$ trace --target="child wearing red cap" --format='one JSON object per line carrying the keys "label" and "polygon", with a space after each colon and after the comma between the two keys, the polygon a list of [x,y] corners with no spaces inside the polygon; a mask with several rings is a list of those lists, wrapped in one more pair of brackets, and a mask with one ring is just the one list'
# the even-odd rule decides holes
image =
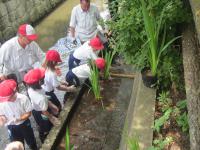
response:
{"label": "child wearing red cap", "polygon": [[[29,118],[31,115],[32,107],[31,103],[26,95],[21,94],[16,91],[16,89],[17,85],[15,81],[10,79],[11,80],[4,80],[4,81],[0,83],[0,116],[4,116],[4,119],[3,123],[0,123],[1,124],[5,124],[7,126],[9,135],[11,142],[14,141],[19,141],[23,143],[24,143],[24,139],[25,140],[27,144],[32,150],[36,150],[38,149],[36,143],[36,142]],[[0,119],[1,122],[2,120],[3,119]]]}
{"label": "child wearing red cap", "polygon": [[54,92],[54,89],[57,88],[59,90],[70,92],[72,92],[76,89],[75,88],[74,86],[67,86],[67,83],[63,82],[59,82],[57,78],[56,67],[59,62],[62,62],[59,53],[55,50],[49,50],[46,54],[46,64],[47,68],[45,73],[44,86],[43,86],[45,90],[46,94],[46,95],[50,96],[50,101],[54,104],[61,110],[61,106],[60,102]]}
{"label": "child wearing red cap", "polygon": [[[49,106],[48,100],[46,96],[45,97],[45,92],[42,88],[41,86],[43,83],[44,78],[45,74],[45,70],[41,69],[31,69],[24,77],[24,81],[28,87],[28,94],[30,98],[32,105],[33,108],[32,113],[37,124],[38,124],[39,128],[39,136],[42,143],[43,143],[51,128],[52,128],[52,124],[55,125],[59,122],[58,119],[51,114],[47,111]],[[58,107],[57,110],[58,112]]]}
{"label": "child wearing red cap", "polygon": [[[70,69],[66,75],[66,81],[70,84],[68,85],[72,85],[79,86],[80,84],[80,80],[82,80],[87,79],[90,75],[90,68],[89,64],[85,64],[78,66],[74,68],[71,71]],[[102,58],[97,58],[95,61],[95,63],[97,67],[100,71],[103,71],[105,66],[105,62],[106,63],[104,59]]]}
{"label": "child wearing red cap", "polygon": [[85,42],[82,46],[75,50],[73,54],[70,55],[68,63],[69,67],[69,70],[73,69],[74,67],[79,66],[79,65],[81,61],[83,62],[88,60],[89,59],[95,60],[97,57],[97,52],[100,50],[104,49],[103,43],[101,41],[98,37],[96,37],[94,38],[89,41]]}

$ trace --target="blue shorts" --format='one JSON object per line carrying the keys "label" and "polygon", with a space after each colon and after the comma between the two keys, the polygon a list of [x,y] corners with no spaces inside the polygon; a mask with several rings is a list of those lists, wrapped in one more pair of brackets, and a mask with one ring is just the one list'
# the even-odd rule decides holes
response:
{"label": "blue shorts", "polygon": [[69,67],[69,70],[71,70],[77,66],[79,66],[80,62],[80,60],[75,58],[73,55],[74,54],[70,54],[68,63]]}
{"label": "blue shorts", "polygon": [[78,77],[77,77],[70,69],[66,75],[66,80],[69,84],[70,85],[80,86],[80,82]]}
{"label": "blue shorts", "polygon": [[30,120],[28,118],[27,120],[22,123],[23,124],[17,125],[9,125],[7,126],[9,134],[9,137],[12,143],[14,141],[19,141],[23,143],[24,143],[24,139],[25,140],[27,144],[30,148],[30,149],[34,150],[38,150],[35,138],[32,127],[31,126]]}

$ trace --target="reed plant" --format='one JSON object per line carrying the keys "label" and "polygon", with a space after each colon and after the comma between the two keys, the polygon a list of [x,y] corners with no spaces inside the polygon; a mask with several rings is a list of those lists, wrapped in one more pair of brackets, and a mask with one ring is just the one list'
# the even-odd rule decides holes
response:
{"label": "reed plant", "polygon": [[66,142],[65,147],[65,149],[68,150],[74,150],[74,147],[70,145],[70,139],[69,128],[67,126],[66,131],[65,144]]}
{"label": "reed plant", "polygon": [[128,138],[128,146],[129,150],[140,150],[139,144],[137,139],[135,138]]}
{"label": "reed plant", "polygon": [[94,65],[93,61],[90,61],[90,75],[89,79],[91,84],[91,90],[93,91],[95,98],[95,99],[100,100],[102,98],[100,92],[99,76],[99,71],[95,64]]}
{"label": "reed plant", "polygon": [[104,56],[105,62],[106,60],[106,63],[104,71],[104,78],[107,79],[110,77],[110,69],[114,55],[116,54],[116,51],[114,50],[112,51],[106,51]]}
{"label": "reed plant", "polygon": [[146,6],[146,2],[144,0],[140,0],[141,2],[142,11],[144,24],[144,29],[146,34],[147,40],[143,46],[143,50],[146,51],[147,49],[147,60],[149,64],[151,71],[152,75],[155,76],[156,76],[159,63],[161,56],[161,54],[177,39],[181,37],[179,36],[174,38],[166,42],[166,29],[165,24],[163,20],[163,16],[166,8],[173,4],[171,3],[167,3],[165,7],[162,10],[161,14],[157,20],[155,16],[154,15],[155,13],[148,10]]}

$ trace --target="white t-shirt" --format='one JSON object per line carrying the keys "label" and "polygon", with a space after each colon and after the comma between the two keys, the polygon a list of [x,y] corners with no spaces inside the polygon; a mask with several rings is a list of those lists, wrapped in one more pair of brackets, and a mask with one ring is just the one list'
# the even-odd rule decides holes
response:
{"label": "white t-shirt", "polygon": [[46,96],[45,95],[45,91],[42,89],[35,90],[31,88],[28,88],[28,93],[31,100],[32,106],[33,109],[37,111],[46,111],[48,108],[48,100]]}
{"label": "white t-shirt", "polygon": [[50,92],[54,90],[54,89],[60,85],[59,81],[58,81],[56,73],[49,69],[47,69],[45,73],[44,83],[43,88],[46,92]]}
{"label": "white t-shirt", "polygon": [[82,46],[78,48],[74,51],[73,56],[77,59],[81,60],[81,62],[84,62],[88,60],[89,59],[95,60],[97,57],[97,53],[93,52],[93,50],[91,46],[89,45],[89,41],[85,42]]}
{"label": "white t-shirt", "polygon": [[[19,119],[21,115],[26,114],[24,113],[31,112],[32,110],[32,106],[30,101],[27,96],[19,93],[17,93],[17,97],[15,101],[13,102],[4,102],[0,103],[0,115],[5,115],[6,119],[7,117],[8,122],[14,118]],[[18,125],[23,123],[25,121],[22,121],[18,122],[14,124],[6,124],[9,125]]]}
{"label": "white t-shirt", "polygon": [[[36,42],[33,41],[28,45],[24,48],[23,48],[19,45],[18,38],[19,37],[13,37],[2,45],[0,49],[0,63],[1,68],[0,68],[0,73],[2,73],[6,75],[11,73],[15,73],[17,76],[19,82],[23,81],[23,77],[25,73],[25,71],[32,69],[34,64],[37,62],[42,62],[44,57],[44,54],[41,49]],[[3,66],[3,69],[1,69],[2,68]]]}
{"label": "white t-shirt", "polygon": [[90,4],[90,7],[88,11],[83,11],[80,4],[76,6],[73,9],[71,14],[70,27],[74,27],[75,29],[75,36],[81,40],[82,41],[87,41],[94,37],[96,37],[95,36],[97,32],[97,22],[100,18],[100,14],[98,9],[94,4]]}
{"label": "white t-shirt", "polygon": [[72,69],[72,72],[80,79],[85,79],[89,77],[90,75],[90,68],[88,64],[85,64],[78,66]]}

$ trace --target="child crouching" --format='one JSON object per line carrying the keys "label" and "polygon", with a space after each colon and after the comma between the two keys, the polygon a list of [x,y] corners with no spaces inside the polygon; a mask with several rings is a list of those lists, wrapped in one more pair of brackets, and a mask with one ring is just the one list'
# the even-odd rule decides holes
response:
{"label": "child crouching", "polygon": [[54,104],[61,110],[61,106],[60,102],[54,92],[54,90],[56,87],[59,91],[60,90],[68,92],[72,92],[76,89],[75,88],[74,86],[67,86],[67,83],[63,82],[59,82],[57,78],[56,67],[59,62],[62,62],[59,53],[55,50],[49,50],[46,54],[46,65],[47,67],[45,73],[44,86],[43,86],[45,90],[46,94],[46,95],[50,96],[50,101]]}
{"label": "child crouching", "polygon": [[[86,79],[90,76],[90,65],[88,64],[85,64],[78,66],[74,68],[71,71],[70,69],[66,75],[66,80],[69,84],[70,85],[80,86],[80,80],[82,81]],[[105,62],[106,63],[104,59],[102,58],[98,58],[94,61],[97,67],[100,71],[103,71],[105,66]]]}
{"label": "child crouching", "polygon": [[74,51],[73,54],[70,54],[68,62],[69,67],[69,71],[70,70],[78,66],[82,61],[82,63],[88,60],[89,59],[94,60],[96,59],[99,52],[99,51],[104,49],[103,43],[101,41],[98,37],[95,37],[90,40],[86,42],[81,46]]}

